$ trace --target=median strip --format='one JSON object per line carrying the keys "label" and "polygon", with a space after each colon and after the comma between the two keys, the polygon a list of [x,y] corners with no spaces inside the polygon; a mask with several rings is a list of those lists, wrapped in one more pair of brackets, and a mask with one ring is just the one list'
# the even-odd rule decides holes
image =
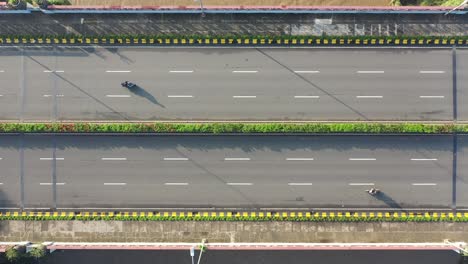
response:
{"label": "median strip", "polygon": [[175,122],[169,123],[162,122],[148,123],[40,123],[6,123],[0,123],[0,133],[119,133],[123,134],[134,133],[160,133],[217,134],[233,133],[240,134],[261,134],[294,133],[323,134],[439,134],[468,133],[468,124],[440,123],[429,124],[404,122],[396,123],[355,123],[351,122],[345,123],[272,123],[265,122],[247,123],[226,122],[208,123],[179,123]]}

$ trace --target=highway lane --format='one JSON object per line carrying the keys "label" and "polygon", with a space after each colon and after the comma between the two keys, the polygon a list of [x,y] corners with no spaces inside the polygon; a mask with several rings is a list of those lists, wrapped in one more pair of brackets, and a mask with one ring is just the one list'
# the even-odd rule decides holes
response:
{"label": "highway lane", "polygon": [[[241,263],[248,264],[281,264],[286,262],[293,264],[315,263],[342,264],[340,263],[361,264],[371,264],[375,263],[388,264],[398,263],[403,264],[417,264],[421,263],[430,264],[437,264],[441,263],[452,264],[460,263],[461,256],[456,251],[442,250],[370,250],[366,251],[362,250],[350,250],[346,251],[328,250],[277,250],[273,251],[257,250],[207,250],[202,256],[201,263],[210,264],[224,263],[225,264],[237,264]],[[75,264],[87,263],[91,264],[104,263],[129,264],[137,262],[142,264],[163,263],[172,263],[191,264],[191,259],[188,250],[94,250],[56,250],[43,262],[49,264],[60,264],[64,263]],[[199,251],[197,249],[195,257],[195,261],[197,260]]]}
{"label": "highway lane", "polygon": [[[24,177],[24,207],[47,208],[56,206],[60,208],[83,208],[110,207],[114,208],[197,207],[266,207],[399,208],[449,208],[452,204],[452,140],[450,136],[265,136],[258,137],[242,136],[69,136],[25,136],[22,140],[14,136],[4,136],[0,138],[1,172],[2,207],[17,207],[21,203],[19,195],[21,170]],[[457,204],[466,208],[468,185],[457,182]],[[363,191],[372,187],[380,188],[383,193],[376,199]],[[464,167],[468,164],[467,157],[461,154],[459,164]],[[468,142],[464,137],[460,141],[460,150],[466,148]],[[56,200],[53,191],[53,174],[56,178]],[[20,168],[20,156],[24,152],[24,167]],[[19,151],[20,143],[24,148]]]}
{"label": "highway lane", "polygon": [[[10,47],[1,47],[0,52],[1,63],[0,72],[0,119],[45,120],[155,120],[174,119],[197,120],[452,120],[452,58],[450,49],[288,49],[138,48],[27,48],[21,50]],[[120,86],[120,82],[125,80],[136,82],[139,87],[130,91]],[[459,51],[461,61],[467,50]],[[459,91],[464,92],[464,85],[459,85]]]}
{"label": "highway lane", "polygon": [[457,58],[456,62],[457,66],[457,110],[458,120],[467,120],[468,118],[468,59],[468,49],[464,49],[460,50],[457,50],[456,54]]}

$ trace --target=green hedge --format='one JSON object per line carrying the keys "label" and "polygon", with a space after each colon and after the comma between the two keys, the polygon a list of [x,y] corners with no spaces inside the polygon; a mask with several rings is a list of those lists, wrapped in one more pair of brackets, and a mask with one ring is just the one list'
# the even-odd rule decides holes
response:
{"label": "green hedge", "polygon": [[402,123],[296,123],[0,123],[0,133],[207,133],[211,134],[234,133],[318,133],[322,134],[337,133],[369,133],[373,134],[404,133],[439,134],[450,133],[457,131],[464,132],[468,132],[468,125],[438,124]]}
{"label": "green hedge", "polygon": [[468,217],[464,216],[458,217],[445,217],[423,216],[416,216],[412,217],[408,216],[375,217],[353,216],[332,216],[292,217],[262,217],[242,216],[238,217],[214,216],[138,216],[135,217],[131,216],[88,216],[90,217],[82,216],[0,216],[0,221],[11,220],[34,221],[110,221],[229,221],[233,222],[246,221],[252,221],[256,222],[267,221],[281,221],[304,222],[468,222]]}

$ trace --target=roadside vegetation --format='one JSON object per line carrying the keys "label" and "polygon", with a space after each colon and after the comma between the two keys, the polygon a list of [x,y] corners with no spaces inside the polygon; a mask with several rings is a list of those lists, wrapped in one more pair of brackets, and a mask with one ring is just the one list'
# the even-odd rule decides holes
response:
{"label": "roadside vegetation", "polygon": [[304,133],[323,134],[346,133],[385,134],[445,134],[457,132],[468,132],[468,125],[440,124],[406,123],[165,123],[157,122],[155,123],[0,123],[0,133],[166,133],[182,133],[195,134],[199,133],[212,134],[216,134],[237,133],[241,134],[250,133],[263,134],[286,133]]}
{"label": "roadside vegetation", "polygon": [[41,260],[46,257],[47,253],[46,247],[40,244],[33,246],[27,253],[26,246],[16,246],[8,248],[5,253],[5,257],[8,264],[34,264],[41,263]]}

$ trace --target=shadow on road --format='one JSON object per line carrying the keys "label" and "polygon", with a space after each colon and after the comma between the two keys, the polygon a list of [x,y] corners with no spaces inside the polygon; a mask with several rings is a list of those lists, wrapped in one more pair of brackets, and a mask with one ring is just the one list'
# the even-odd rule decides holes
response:
{"label": "shadow on road", "polygon": [[375,195],[375,198],[383,202],[388,206],[391,208],[402,209],[402,208],[398,202],[397,202],[389,196],[383,192],[379,192],[379,193]]}
{"label": "shadow on road", "polygon": [[137,85],[136,85],[133,87],[128,89],[128,90],[136,95],[140,96],[145,98],[154,104],[155,104],[163,108],[165,108],[165,106],[158,102],[155,97],[144,89]]}

